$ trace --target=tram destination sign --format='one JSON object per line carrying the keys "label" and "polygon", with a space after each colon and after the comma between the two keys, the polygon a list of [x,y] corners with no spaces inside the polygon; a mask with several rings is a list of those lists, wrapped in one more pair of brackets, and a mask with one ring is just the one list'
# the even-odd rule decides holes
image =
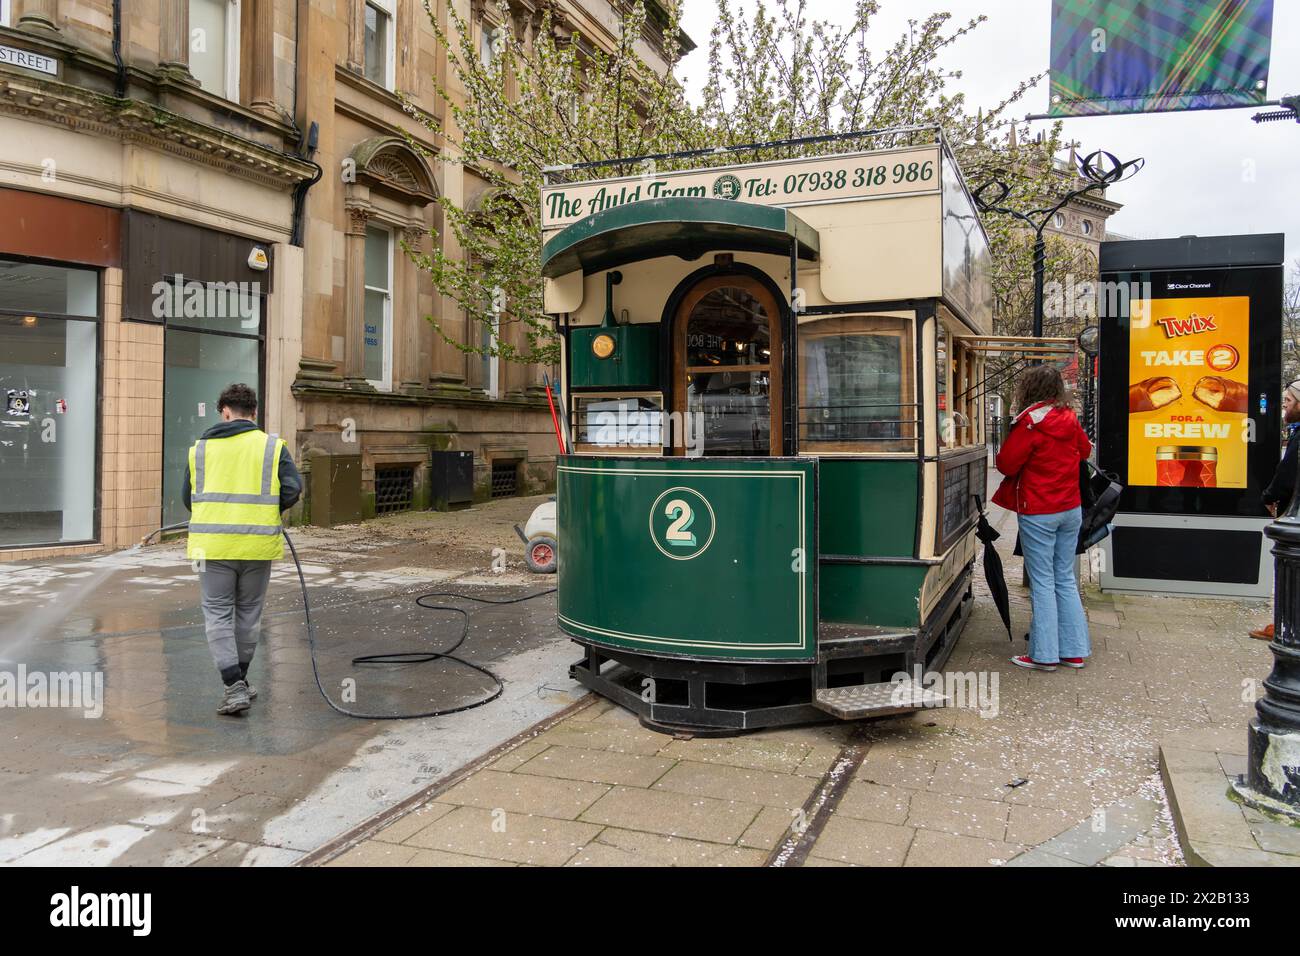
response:
{"label": "tram destination sign", "polygon": [[555,230],[603,210],[640,201],[679,196],[721,199],[787,207],[889,197],[937,191],[940,181],[940,149],[935,145],[920,147],[695,170],[658,173],[650,166],[641,174],[627,177],[548,186],[541,191],[542,230]]}

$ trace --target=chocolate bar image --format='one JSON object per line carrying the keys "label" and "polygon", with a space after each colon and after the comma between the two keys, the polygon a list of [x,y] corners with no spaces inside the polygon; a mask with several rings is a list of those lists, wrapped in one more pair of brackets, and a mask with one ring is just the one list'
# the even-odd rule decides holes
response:
{"label": "chocolate bar image", "polygon": [[1220,412],[1245,414],[1248,410],[1249,396],[1247,385],[1219,376],[1204,376],[1197,381],[1193,389],[1193,398],[1212,409]]}
{"label": "chocolate bar image", "polygon": [[1175,380],[1167,376],[1158,376],[1145,379],[1129,387],[1129,413],[1135,413],[1156,410],[1177,401],[1183,395]]}

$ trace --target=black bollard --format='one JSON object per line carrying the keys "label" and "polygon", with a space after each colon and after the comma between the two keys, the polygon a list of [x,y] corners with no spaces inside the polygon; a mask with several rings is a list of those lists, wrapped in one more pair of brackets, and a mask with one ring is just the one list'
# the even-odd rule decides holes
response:
{"label": "black bollard", "polygon": [[1256,716],[1249,722],[1247,774],[1234,783],[1233,790],[1249,805],[1300,820],[1300,489],[1299,485],[1285,513],[1265,529],[1265,534],[1275,542],[1274,637],[1269,646],[1274,658],[1273,670],[1263,683],[1264,696],[1255,702]]}

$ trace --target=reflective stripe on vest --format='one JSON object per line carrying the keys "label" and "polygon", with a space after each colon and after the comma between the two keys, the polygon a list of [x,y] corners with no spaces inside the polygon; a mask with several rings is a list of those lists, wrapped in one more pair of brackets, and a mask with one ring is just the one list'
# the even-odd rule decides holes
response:
{"label": "reflective stripe on vest", "polygon": [[279,500],[278,462],[285,443],[256,429],[225,438],[199,439],[190,451],[192,517],[190,522],[188,551],[191,559],[236,560],[273,560],[283,557]]}

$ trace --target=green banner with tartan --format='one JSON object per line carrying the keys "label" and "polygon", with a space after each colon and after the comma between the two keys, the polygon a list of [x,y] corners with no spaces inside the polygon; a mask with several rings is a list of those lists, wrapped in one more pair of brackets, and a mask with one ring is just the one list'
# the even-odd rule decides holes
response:
{"label": "green banner with tartan", "polygon": [[1051,40],[1051,94],[1049,115],[1064,116],[1203,109],[1257,105],[1265,101],[1270,53],[1273,0],[1053,0]]}

